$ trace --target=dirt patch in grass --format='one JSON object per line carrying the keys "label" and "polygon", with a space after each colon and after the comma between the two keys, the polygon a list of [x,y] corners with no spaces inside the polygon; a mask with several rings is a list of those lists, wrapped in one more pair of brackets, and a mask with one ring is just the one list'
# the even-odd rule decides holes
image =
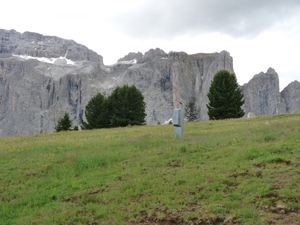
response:
{"label": "dirt patch in grass", "polygon": [[288,173],[278,173],[280,174],[275,174],[270,176],[270,178],[274,179],[275,181],[274,186],[277,188],[281,188],[285,186],[288,182],[290,179],[290,174]]}
{"label": "dirt patch in grass", "polygon": [[170,162],[165,165],[169,167],[174,167],[172,168],[177,167],[182,167],[183,166],[183,162],[180,160],[171,160]]}
{"label": "dirt patch in grass", "polygon": [[236,178],[241,177],[247,178],[248,177],[255,177],[262,178],[262,173],[263,172],[259,171],[255,173],[252,173],[248,170],[244,171],[246,172],[236,173],[235,173],[229,176],[230,177]]}
{"label": "dirt patch in grass", "polygon": [[94,196],[100,193],[102,193],[107,189],[99,189],[91,191],[85,195],[76,195],[68,197],[65,197],[63,200],[63,201],[73,203],[80,201],[89,196]]}
{"label": "dirt patch in grass", "polygon": [[266,168],[266,164],[258,163],[257,164],[253,164],[254,167],[259,168],[265,169]]}
{"label": "dirt patch in grass", "polygon": [[90,222],[86,225],[99,225],[99,222],[97,221],[93,221],[95,222]]}
{"label": "dirt patch in grass", "polygon": [[64,201],[67,202],[74,203],[82,199],[84,197],[81,195],[77,195],[79,196],[73,196],[64,198]]}
{"label": "dirt patch in grass", "polygon": [[[284,202],[291,201],[291,199],[288,199],[278,194],[277,190],[284,188],[288,183],[292,175],[287,171],[287,172],[276,174],[271,175],[270,178],[274,179],[274,184],[275,190],[269,193],[260,196],[260,198],[269,199],[272,204],[272,205],[268,207],[264,207],[262,210],[264,211],[267,225],[268,224],[289,224],[294,225],[299,224],[300,212],[300,208],[294,208],[285,206]],[[283,204],[279,203],[283,201]]]}
{"label": "dirt patch in grass", "polygon": [[270,209],[272,213],[270,214],[266,220],[267,224],[285,224],[294,225],[298,224],[299,220],[299,210],[290,209],[280,206],[276,206],[278,207],[271,207],[271,209]]}
{"label": "dirt patch in grass", "polygon": [[210,217],[208,213],[205,215],[200,215],[199,211],[203,210],[205,213],[205,209],[202,208],[202,206],[196,203],[190,203],[186,205],[188,208],[184,210],[175,212],[166,208],[164,209],[160,208],[156,208],[152,213],[147,213],[146,211],[142,211],[138,217],[135,222],[130,224],[146,225],[150,224],[157,225],[198,225],[208,225],[235,224],[239,224],[237,218],[227,218],[227,219],[219,217]]}

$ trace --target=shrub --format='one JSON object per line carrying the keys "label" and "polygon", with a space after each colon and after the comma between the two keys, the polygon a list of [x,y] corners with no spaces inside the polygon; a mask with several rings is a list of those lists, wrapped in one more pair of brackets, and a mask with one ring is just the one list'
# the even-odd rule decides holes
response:
{"label": "shrub", "polygon": [[56,132],[65,131],[70,130],[72,123],[72,122],[69,117],[69,115],[66,111],[64,115],[64,116],[59,119],[57,125],[55,127]]}

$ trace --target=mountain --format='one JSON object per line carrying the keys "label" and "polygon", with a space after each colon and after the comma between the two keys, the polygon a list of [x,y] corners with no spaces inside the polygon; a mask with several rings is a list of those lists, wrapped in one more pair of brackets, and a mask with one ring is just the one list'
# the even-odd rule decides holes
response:
{"label": "mountain", "polygon": [[[225,69],[234,74],[233,60],[229,53],[225,51],[208,54],[202,53],[191,55],[181,52],[174,52],[166,53],[160,49],[151,49],[144,54],[140,53],[131,53],[119,59],[115,65],[103,65],[103,57],[84,46],[73,41],[51,36],[44,36],[40,34],[29,32],[20,33],[13,30],[0,30],[0,136],[7,136],[53,132],[55,123],[65,112],[69,112],[70,117],[73,121],[73,126],[80,125],[84,117],[84,110],[87,103],[98,91],[107,97],[116,86],[135,84],[144,96],[147,105],[146,110],[147,115],[146,120],[147,124],[163,123],[172,117],[174,108],[180,107],[179,101],[187,103],[192,96],[196,96],[196,103],[199,111],[198,120],[208,120],[206,105],[208,101],[207,93],[214,75],[218,70]],[[300,111],[300,103],[299,82],[293,82],[280,93],[278,76],[274,69],[269,69],[267,73],[261,73],[257,75],[248,83],[241,87],[245,96],[245,105],[243,106],[247,116],[257,116]]]}

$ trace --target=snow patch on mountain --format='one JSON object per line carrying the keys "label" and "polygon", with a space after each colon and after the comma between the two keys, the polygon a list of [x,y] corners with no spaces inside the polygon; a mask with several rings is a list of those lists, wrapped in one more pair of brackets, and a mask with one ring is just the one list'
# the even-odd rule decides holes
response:
{"label": "snow patch on mountain", "polygon": [[34,57],[26,55],[15,55],[13,54],[14,57],[23,58],[21,59],[28,60],[33,59],[37,60],[41,62],[52,64],[65,65],[75,65],[75,62],[71,60],[66,58],[66,57],[61,56],[58,58],[54,58],[38,57]]}
{"label": "snow patch on mountain", "polygon": [[118,64],[136,64],[137,62],[137,60],[135,59],[127,61],[119,61]]}

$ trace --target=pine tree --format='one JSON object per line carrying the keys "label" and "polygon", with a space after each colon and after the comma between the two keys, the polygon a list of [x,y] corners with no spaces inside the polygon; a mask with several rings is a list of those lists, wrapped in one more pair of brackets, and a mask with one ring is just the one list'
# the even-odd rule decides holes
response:
{"label": "pine tree", "polygon": [[82,124],[82,128],[85,129],[93,129],[108,128],[110,125],[110,117],[108,105],[108,100],[100,93],[98,93],[89,101],[85,108],[85,115],[87,122],[83,121]]}
{"label": "pine tree", "polygon": [[64,116],[58,120],[58,122],[56,126],[55,127],[56,132],[65,131],[70,130],[72,123],[72,122],[69,117],[69,115],[66,111],[64,115]]}
{"label": "pine tree", "polygon": [[145,111],[146,105],[144,101],[144,98],[140,91],[133,85],[131,86],[125,85],[121,87],[117,87],[108,98],[111,116],[112,127],[119,127],[119,126],[123,127],[129,125],[145,125],[145,118],[146,114]]}
{"label": "pine tree", "polygon": [[223,119],[235,118],[239,118],[244,116],[244,111],[240,108],[244,103],[243,96],[242,92],[239,87],[235,75],[230,73],[225,70],[221,70],[216,73],[210,87],[208,94],[209,102],[207,105],[209,118],[218,120]]}
{"label": "pine tree", "polygon": [[198,112],[197,108],[196,107],[196,99],[193,95],[193,97],[191,97],[188,103],[185,107],[185,117],[186,117],[188,121],[193,121],[197,120]]}

